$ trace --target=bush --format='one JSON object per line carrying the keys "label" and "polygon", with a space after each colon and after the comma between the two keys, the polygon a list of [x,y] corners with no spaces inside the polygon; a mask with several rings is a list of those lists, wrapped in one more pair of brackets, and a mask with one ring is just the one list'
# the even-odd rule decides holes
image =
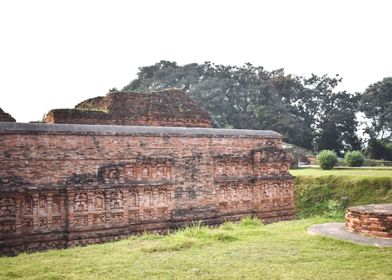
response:
{"label": "bush", "polygon": [[335,152],[331,150],[322,150],[317,156],[317,161],[319,164],[321,168],[321,169],[326,170],[332,169],[337,162],[338,160],[337,156]]}
{"label": "bush", "polygon": [[327,203],[326,211],[324,212],[324,216],[331,218],[339,217],[343,216],[343,214],[344,208],[343,210],[341,204],[338,200],[330,199]]}
{"label": "bush", "polygon": [[347,152],[346,152],[344,157],[345,161],[349,167],[358,167],[362,166],[365,160],[365,159],[361,152],[359,151],[349,151]]}

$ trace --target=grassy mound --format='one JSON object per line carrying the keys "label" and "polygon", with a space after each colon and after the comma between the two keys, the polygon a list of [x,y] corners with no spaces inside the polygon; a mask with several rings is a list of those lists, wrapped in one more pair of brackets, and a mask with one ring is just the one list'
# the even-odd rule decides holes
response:
{"label": "grassy mound", "polygon": [[308,217],[316,215],[325,215],[330,216],[343,217],[344,209],[348,206],[376,203],[392,203],[392,169],[377,169],[355,168],[339,168],[328,171],[323,171],[319,169],[303,169],[292,171],[293,174],[297,176],[295,180],[295,194],[297,215],[299,218]]}

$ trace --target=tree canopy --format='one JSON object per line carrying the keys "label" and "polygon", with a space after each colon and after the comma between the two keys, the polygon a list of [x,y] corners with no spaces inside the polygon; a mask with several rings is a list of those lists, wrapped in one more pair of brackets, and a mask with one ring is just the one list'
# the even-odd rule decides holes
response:
{"label": "tree canopy", "polygon": [[370,137],[382,140],[392,140],[392,77],[388,77],[380,81],[370,85],[364,92],[361,96],[360,101],[360,109],[365,115],[365,116],[371,120],[370,125],[367,126],[366,131]]}
{"label": "tree canopy", "polygon": [[285,74],[283,69],[268,71],[261,66],[255,66],[249,63],[240,66],[220,65],[209,62],[201,64],[194,63],[181,66],[175,62],[161,61],[153,65],[139,68],[138,77],[124,87],[123,91],[139,91],[158,90],[168,88],[181,88],[210,113],[214,127],[258,129],[271,129],[282,133],[287,142],[316,151],[326,149],[331,149],[341,156],[344,150],[354,150],[360,148],[361,143],[355,133],[358,125],[356,117],[359,95],[336,90],[342,79],[338,76],[332,77],[325,75],[321,76],[313,75],[307,78],[298,76]]}

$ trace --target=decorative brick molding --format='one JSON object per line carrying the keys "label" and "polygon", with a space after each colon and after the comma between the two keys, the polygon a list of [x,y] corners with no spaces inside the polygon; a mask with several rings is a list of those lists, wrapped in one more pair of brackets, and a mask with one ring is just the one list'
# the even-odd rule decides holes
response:
{"label": "decorative brick molding", "polygon": [[89,244],[125,238],[130,235],[146,231],[164,231],[170,228],[178,228],[198,220],[211,225],[222,223],[227,220],[237,220],[246,215],[259,217],[266,222],[294,219],[293,177],[288,173],[291,158],[283,151],[281,135],[271,131],[237,130],[226,129],[84,125],[0,123],[0,254],[16,254],[22,251],[33,251]]}
{"label": "decorative brick molding", "polygon": [[359,206],[353,207],[349,207],[346,211],[345,217],[347,230],[353,232],[358,232],[365,235],[388,238],[392,238],[392,204],[371,204],[369,205]]}

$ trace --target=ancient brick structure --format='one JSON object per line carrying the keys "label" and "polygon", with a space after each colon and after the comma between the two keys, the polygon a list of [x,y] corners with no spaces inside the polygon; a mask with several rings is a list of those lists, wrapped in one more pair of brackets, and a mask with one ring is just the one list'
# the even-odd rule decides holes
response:
{"label": "ancient brick structure", "polygon": [[86,100],[76,106],[75,109],[55,109],[50,111],[46,116],[46,123],[90,124],[101,124],[154,126],[211,127],[211,121],[208,113],[204,110],[181,90],[174,89],[164,90],[165,91],[143,93],[115,92],[103,97],[97,97]]}
{"label": "ancient brick structure", "polygon": [[15,119],[9,114],[5,112],[0,108],[0,122],[15,122]]}
{"label": "ancient brick structure", "polygon": [[349,207],[346,211],[345,217],[347,230],[354,232],[358,232],[366,235],[379,237],[392,238],[392,204],[372,204],[366,205],[353,207]]}
{"label": "ancient brick structure", "polygon": [[6,254],[95,243],[124,238],[129,235],[145,231],[161,231],[186,225],[194,221],[201,221],[206,224],[217,224],[227,220],[236,220],[246,215],[256,216],[267,222],[294,219],[293,180],[287,169],[291,159],[281,148],[282,142],[281,135],[271,131],[263,131],[199,128],[180,128],[133,126],[0,123],[0,253]]}

